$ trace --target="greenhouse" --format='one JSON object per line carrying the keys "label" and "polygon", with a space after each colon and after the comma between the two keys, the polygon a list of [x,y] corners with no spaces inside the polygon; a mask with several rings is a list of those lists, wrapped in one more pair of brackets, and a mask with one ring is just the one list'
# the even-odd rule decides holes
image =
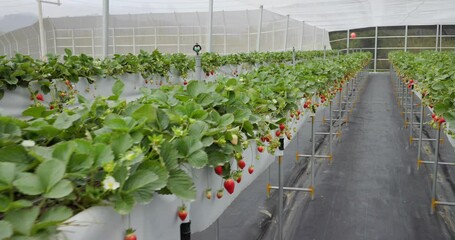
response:
{"label": "greenhouse", "polygon": [[406,239],[455,239],[455,2],[447,0],[357,0],[300,0],[156,0],[1,0],[0,5],[0,240],[79,240],[92,239],[197,240]]}

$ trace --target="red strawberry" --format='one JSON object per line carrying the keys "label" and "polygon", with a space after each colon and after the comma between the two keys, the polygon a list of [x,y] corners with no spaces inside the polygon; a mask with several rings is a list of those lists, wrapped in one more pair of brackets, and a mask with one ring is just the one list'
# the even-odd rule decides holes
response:
{"label": "red strawberry", "polygon": [[258,146],[257,149],[260,153],[262,153],[264,149],[264,147],[262,146]]}
{"label": "red strawberry", "polygon": [[246,165],[245,161],[242,159],[238,161],[237,164],[240,169],[243,169]]}
{"label": "red strawberry", "polygon": [[214,75],[214,70],[213,70],[209,73],[212,75]]}
{"label": "red strawberry", "polygon": [[440,121],[439,120],[439,117],[437,116],[436,116],[432,119],[436,122]]}
{"label": "red strawberry", "polygon": [[308,103],[304,103],[303,107],[305,108],[305,109],[309,107],[309,104]]}
{"label": "red strawberry", "polygon": [[40,93],[36,95],[36,99],[40,101],[44,101],[44,96]]}
{"label": "red strawberry", "polygon": [[279,137],[281,136],[281,131],[279,130],[278,129],[275,133],[276,136]]}
{"label": "red strawberry", "polygon": [[414,80],[412,79],[410,80],[409,81],[410,84],[414,83]]}
{"label": "red strawberry", "polygon": [[184,82],[183,82],[184,87],[185,86],[189,83],[185,80]]}
{"label": "red strawberry", "polygon": [[137,237],[135,233],[135,230],[131,228],[130,228],[126,230],[124,240],[137,240]]}
{"label": "red strawberry", "polygon": [[234,180],[230,178],[228,179],[224,182],[224,186],[228,193],[231,194],[234,192],[235,184]]}
{"label": "red strawberry", "polygon": [[254,171],[254,166],[251,165],[248,169],[249,174],[252,174]]}
{"label": "red strawberry", "polygon": [[215,173],[219,175],[222,175],[223,171],[223,166],[218,166],[216,167],[215,168]]}
{"label": "red strawberry", "polygon": [[444,117],[441,116],[438,121],[440,123],[438,124],[442,124],[446,122],[445,121]]}
{"label": "red strawberry", "polygon": [[242,179],[242,176],[240,175],[236,177],[237,184],[238,183],[240,183]]}
{"label": "red strawberry", "polygon": [[186,210],[186,206],[184,205],[183,205],[179,208],[178,213],[178,217],[183,221],[185,220],[188,214]]}
{"label": "red strawberry", "polygon": [[51,111],[52,110],[54,109],[54,105],[50,105],[49,107]]}
{"label": "red strawberry", "polygon": [[220,189],[218,190],[216,195],[218,199],[221,199],[223,197],[224,191],[223,189]]}
{"label": "red strawberry", "polygon": [[282,131],[286,128],[285,124],[281,123],[279,126],[280,130]]}
{"label": "red strawberry", "polygon": [[301,115],[301,111],[299,110],[297,110],[297,115],[300,116]]}
{"label": "red strawberry", "polygon": [[294,114],[292,112],[290,115],[291,118],[294,118]]}
{"label": "red strawberry", "polygon": [[433,120],[436,116],[435,112],[434,114],[433,112],[431,116],[432,118]]}

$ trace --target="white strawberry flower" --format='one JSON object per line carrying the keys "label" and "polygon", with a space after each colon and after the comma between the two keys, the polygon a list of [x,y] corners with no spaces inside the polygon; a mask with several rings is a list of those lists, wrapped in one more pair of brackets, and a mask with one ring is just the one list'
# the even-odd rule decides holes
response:
{"label": "white strawberry flower", "polygon": [[120,187],[120,183],[116,181],[114,177],[110,176],[106,176],[106,177],[103,181],[103,186],[106,191],[113,190],[115,190]]}
{"label": "white strawberry flower", "polygon": [[31,147],[35,146],[35,142],[32,140],[26,140],[22,141],[21,145],[24,147]]}

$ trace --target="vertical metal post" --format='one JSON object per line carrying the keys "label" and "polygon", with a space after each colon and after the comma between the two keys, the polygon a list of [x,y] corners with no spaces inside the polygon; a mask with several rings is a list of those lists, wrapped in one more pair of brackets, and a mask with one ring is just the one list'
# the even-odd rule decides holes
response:
{"label": "vertical metal post", "polygon": [[378,28],[376,25],[375,30],[375,48],[374,52],[375,50],[374,57],[374,72],[378,71],[377,70],[377,58],[378,60],[377,53],[378,37]]}
{"label": "vertical metal post", "polygon": [[435,152],[434,159],[435,157],[434,163],[433,182],[432,186],[431,199],[432,203],[431,204],[431,214],[434,214],[434,209],[436,198],[437,177],[438,173],[439,157],[439,149],[440,141],[439,141],[441,133],[441,128],[442,128],[441,124],[438,123],[438,127],[437,132]]}
{"label": "vertical metal post", "polygon": [[177,26],[177,36],[178,34],[177,39],[177,52],[180,53],[180,28],[181,27]]}
{"label": "vertical metal post", "polygon": [[349,90],[350,92],[349,86],[350,80],[348,80],[348,82],[346,84],[346,91],[345,108],[346,122],[346,126],[348,125],[348,121],[349,115],[348,111],[349,103]]}
{"label": "vertical metal post", "polygon": [[347,32],[347,45],[346,50],[347,48],[347,53],[349,53],[350,43],[350,29],[348,29]]}
{"label": "vertical metal post", "polygon": [[333,121],[332,108],[332,104],[333,100],[330,100],[329,103],[329,136],[329,147],[330,157],[331,161],[333,157],[332,147],[333,135]]}
{"label": "vertical metal post", "polygon": [[263,5],[262,5],[258,8],[260,9],[259,14],[260,12],[259,19],[258,27],[257,40],[256,51],[258,52],[260,51],[261,37],[262,28],[263,12]]}
{"label": "vertical metal post", "polygon": [[285,31],[284,46],[284,51],[288,50],[287,49],[288,34],[289,26],[289,21],[290,17],[289,13],[286,17],[286,27]]}
{"label": "vertical metal post", "polygon": [[341,130],[342,113],[342,91],[343,90],[339,91],[339,97],[338,95],[339,102],[338,119],[339,120],[338,129],[339,139],[338,139],[340,142]]}
{"label": "vertical metal post", "polygon": [[53,28],[53,35],[54,39],[53,37],[54,50],[54,54],[57,55],[57,41],[56,30],[57,29]]}
{"label": "vertical metal post", "polygon": [[41,58],[43,59],[45,58],[47,53],[46,44],[45,32],[43,19],[42,6],[42,0],[37,0],[38,4],[38,16],[39,26],[40,44]]}
{"label": "vertical metal post", "polygon": [[208,33],[207,48],[207,52],[212,52],[212,39],[213,21],[213,0],[209,0],[209,20]]}
{"label": "vertical metal post", "polygon": [[436,25],[436,42],[435,51],[438,51],[438,44],[439,40],[438,42],[439,38],[439,25]]}
{"label": "vertical metal post", "polygon": [[302,29],[301,33],[300,44],[299,43],[300,47],[300,50],[303,50],[304,34],[304,29],[305,23],[306,22],[302,21]]}
{"label": "vertical metal post", "polygon": [[282,235],[283,225],[282,221],[283,207],[283,176],[282,162],[283,156],[279,156],[278,159],[278,178],[279,194],[278,192],[279,197],[277,198],[279,198],[278,205],[279,203],[278,210],[278,239],[281,240],[282,240]]}
{"label": "vertical metal post", "polygon": [[404,97],[404,104],[403,106],[404,110],[404,114],[405,128],[407,127],[408,121],[408,115],[407,111],[408,103],[408,89],[405,83],[404,85],[403,83],[405,91],[404,94],[403,99]]}
{"label": "vertical metal post", "polygon": [[201,57],[200,55],[196,55],[195,57],[196,73],[196,79],[198,80],[202,80],[202,70],[201,61]]}
{"label": "vertical metal post", "polygon": [[108,49],[109,43],[109,0],[103,0],[103,20],[102,24],[103,30],[103,58],[107,58],[109,54],[109,47]]}
{"label": "vertical metal post", "polygon": [[[418,163],[422,160],[421,158],[422,140],[423,136],[423,132],[424,114],[424,108],[423,101],[423,97],[422,95],[422,99],[420,103],[420,114],[419,131],[418,149],[418,153],[417,157]],[[418,165],[419,167],[419,164]]]}
{"label": "vertical metal post", "polygon": [[442,46],[443,32],[443,26],[441,23],[440,28],[439,34],[440,36],[440,41],[439,48],[440,50],[439,49],[440,53],[442,50]]}
{"label": "vertical metal post", "polygon": [[408,43],[408,25],[406,25],[405,28],[405,36],[404,47],[404,51],[407,51]]}
{"label": "vertical metal post", "polygon": [[412,142],[413,133],[413,129],[414,115],[414,93],[412,89],[412,87],[409,92],[410,92],[410,112],[409,117],[410,115],[409,124],[409,128],[410,142],[410,146]]}
{"label": "vertical metal post", "polygon": [[[315,114],[312,114],[311,118],[312,124],[311,128],[311,132],[312,138],[311,136],[312,141],[312,145],[311,162],[311,175],[310,184],[310,188],[314,189],[315,175],[315,140],[316,142],[315,135]],[[314,195],[312,193],[312,200],[314,199]]]}
{"label": "vertical metal post", "polygon": [[[248,26],[248,30],[247,37],[248,35],[247,42],[247,52],[251,52],[250,45],[251,45],[250,42],[250,38],[251,30],[250,28],[252,27]],[[227,42],[226,43],[227,45]]]}

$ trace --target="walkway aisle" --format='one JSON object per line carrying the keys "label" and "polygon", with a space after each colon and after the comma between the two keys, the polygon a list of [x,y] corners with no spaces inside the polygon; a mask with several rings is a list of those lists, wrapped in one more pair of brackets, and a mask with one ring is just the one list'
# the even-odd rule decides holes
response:
{"label": "walkway aisle", "polygon": [[428,173],[416,171],[416,152],[414,148],[408,149],[408,133],[403,128],[403,124],[398,107],[392,92],[392,86],[388,74],[373,74],[365,85],[359,102],[350,118],[349,127],[343,131],[342,142],[336,145],[334,153],[334,160],[332,165],[325,166],[317,176],[315,199],[307,204],[301,214],[301,219],[296,219],[298,225],[294,238],[296,240],[355,240],[359,239],[366,240],[375,239],[379,240],[452,239],[446,226],[440,217],[429,215],[430,183]]}

